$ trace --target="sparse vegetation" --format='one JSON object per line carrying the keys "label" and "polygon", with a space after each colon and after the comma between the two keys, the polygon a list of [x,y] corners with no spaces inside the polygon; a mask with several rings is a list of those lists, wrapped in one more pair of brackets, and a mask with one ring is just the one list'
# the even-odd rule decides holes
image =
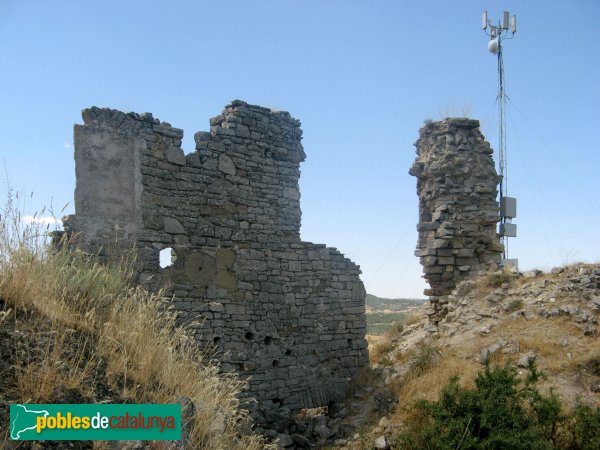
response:
{"label": "sparse vegetation", "polygon": [[494,288],[501,287],[505,283],[510,282],[514,279],[514,275],[510,271],[506,270],[501,270],[503,271],[490,274],[487,279],[487,282],[490,287],[496,287]]}
{"label": "sparse vegetation", "polygon": [[511,313],[520,310],[524,307],[524,303],[522,299],[516,299],[511,301],[510,301],[508,305],[506,307],[506,311],[507,313]]}
{"label": "sparse vegetation", "polygon": [[357,373],[352,379],[347,389],[347,396],[351,397],[357,392],[366,387],[371,386],[377,382],[378,376],[371,367],[367,366],[360,369]]}
{"label": "sparse vegetation", "polygon": [[439,362],[441,354],[438,348],[428,343],[425,342],[418,345],[414,353],[410,359],[409,370],[410,377],[419,377],[424,374]]}
{"label": "sparse vegetation", "polygon": [[370,363],[379,363],[382,358],[387,357],[388,353],[392,351],[394,347],[394,345],[391,339],[386,339],[384,338],[373,345],[370,349],[369,353]]}
{"label": "sparse vegetation", "polygon": [[410,326],[420,322],[424,316],[424,314],[417,314],[414,312],[412,312],[408,314],[404,323],[405,326]]}
{"label": "sparse vegetation", "polygon": [[[133,261],[127,257],[109,264],[101,264],[93,257],[78,251],[70,251],[67,244],[57,251],[50,251],[46,244],[48,229],[35,224],[23,224],[10,198],[3,212],[0,227],[0,306],[3,310],[1,327],[10,326],[20,340],[8,345],[14,345],[13,375],[4,372],[1,392],[3,402],[39,403],[54,402],[81,403],[100,401],[142,403],[171,403],[189,398],[199,408],[186,425],[190,448],[263,448],[263,441],[255,436],[240,436],[237,425],[244,415],[237,410],[238,400],[236,396],[244,385],[238,379],[218,373],[218,369],[197,346],[191,330],[175,326],[176,315],[165,306],[161,292],[152,294],[132,285]],[[5,443],[8,430],[3,429]]]}

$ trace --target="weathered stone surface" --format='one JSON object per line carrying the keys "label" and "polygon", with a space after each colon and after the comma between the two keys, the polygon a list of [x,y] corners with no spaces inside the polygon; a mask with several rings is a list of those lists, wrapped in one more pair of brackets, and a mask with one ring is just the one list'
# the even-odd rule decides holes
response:
{"label": "weathered stone surface", "polygon": [[535,360],[537,356],[535,352],[529,352],[525,354],[524,354],[518,359],[517,364],[516,362],[517,367],[523,368],[527,368],[529,366],[530,360],[531,362],[535,361]]}
{"label": "weathered stone surface", "polygon": [[388,448],[388,444],[385,436],[383,435],[379,437],[374,441],[374,448],[384,450]]}
{"label": "weathered stone surface", "polygon": [[166,233],[177,234],[184,234],[185,230],[179,221],[173,218],[169,217],[165,217],[164,220],[164,230]]}
{"label": "weathered stone surface", "polygon": [[[285,430],[292,410],[321,406],[340,398],[350,376],[369,362],[366,343],[365,294],[358,267],[332,247],[300,241],[299,165],[304,159],[299,122],[288,114],[234,100],[218,117],[212,118],[210,132],[195,133],[197,151],[181,159],[183,132],[149,115],[125,114],[111,109],[90,108],[83,112],[85,125],[75,125],[75,149],[77,180],[75,214],[65,220],[65,231],[77,235],[82,248],[108,259],[134,247],[137,252],[139,279],[147,289],[158,290],[168,284],[167,296],[185,324],[194,324],[199,346],[216,349],[223,371],[237,371],[247,382],[249,391],[243,395],[259,401],[251,406],[253,420],[274,438],[281,433],[283,442],[291,442]],[[170,247],[177,257],[171,267],[159,268],[159,250]]]}
{"label": "weathered stone surface", "polygon": [[281,448],[287,448],[291,447],[294,443],[293,439],[287,434],[278,434],[277,437],[276,442],[275,440],[278,449]]}
{"label": "weathered stone surface", "polygon": [[186,164],[186,158],[182,149],[174,146],[169,146],[166,152],[166,157],[168,161],[178,165],[182,166]]}
{"label": "weathered stone surface", "polygon": [[229,175],[235,175],[236,173],[236,168],[232,160],[229,156],[222,154],[219,156],[218,165],[218,169],[222,172]]}
{"label": "weathered stone surface", "polygon": [[185,262],[185,273],[189,282],[194,285],[209,286],[214,281],[216,274],[216,265],[213,257],[204,253],[191,253],[187,255]]}
{"label": "weathered stone surface", "polygon": [[502,249],[496,230],[496,225],[499,218],[499,208],[496,199],[499,178],[495,170],[490,147],[479,130],[479,122],[475,120],[449,118],[438,122],[428,122],[421,129],[416,145],[417,158],[408,172],[417,178],[417,192],[419,196],[419,223],[417,227],[419,237],[415,254],[421,258],[425,278],[431,287],[425,291],[434,307],[429,319],[436,325],[447,312],[447,306],[441,300],[451,293],[459,282],[483,271],[497,269]]}

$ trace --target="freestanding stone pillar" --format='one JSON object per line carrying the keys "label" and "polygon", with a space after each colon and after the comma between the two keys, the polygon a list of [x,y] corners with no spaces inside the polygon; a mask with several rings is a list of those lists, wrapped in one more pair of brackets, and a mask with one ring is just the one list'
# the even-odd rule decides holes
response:
{"label": "freestanding stone pillar", "polygon": [[420,257],[425,277],[431,287],[423,292],[429,296],[433,307],[432,322],[436,323],[444,316],[447,297],[459,281],[483,271],[496,269],[500,262],[502,247],[495,227],[499,219],[499,208],[497,200],[497,186],[500,180],[495,169],[492,157],[493,150],[479,130],[479,121],[460,118],[448,118],[438,122],[427,122],[419,131],[420,136],[415,145],[417,156],[409,172],[417,178],[417,191],[419,198],[418,240],[415,255]]}

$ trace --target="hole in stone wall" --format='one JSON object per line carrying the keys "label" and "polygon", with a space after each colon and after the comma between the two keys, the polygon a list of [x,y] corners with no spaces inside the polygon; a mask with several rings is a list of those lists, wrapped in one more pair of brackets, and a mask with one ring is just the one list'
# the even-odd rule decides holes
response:
{"label": "hole in stone wall", "polygon": [[349,348],[352,348],[352,339],[347,339],[347,343]]}
{"label": "hole in stone wall", "polygon": [[289,349],[287,349],[285,353],[286,356],[290,356],[292,353],[293,352]]}
{"label": "hole in stone wall", "polygon": [[273,338],[269,336],[266,336],[264,339],[265,346],[266,345],[270,345],[272,342]]}
{"label": "hole in stone wall", "polygon": [[277,360],[273,360],[272,365],[274,367],[278,367],[279,365],[279,361]]}
{"label": "hole in stone wall", "polygon": [[254,335],[252,332],[248,332],[245,334],[245,338],[248,340],[249,340],[253,339]]}
{"label": "hole in stone wall", "polygon": [[159,266],[163,269],[171,266],[176,262],[177,256],[173,248],[169,247],[162,249],[159,253]]}
{"label": "hole in stone wall", "polygon": [[221,339],[219,336],[215,336],[213,339],[214,344],[216,345],[220,343]]}

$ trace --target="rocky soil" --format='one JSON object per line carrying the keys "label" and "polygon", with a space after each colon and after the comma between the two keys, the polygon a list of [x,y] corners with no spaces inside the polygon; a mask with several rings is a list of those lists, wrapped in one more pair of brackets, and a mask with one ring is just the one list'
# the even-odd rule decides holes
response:
{"label": "rocky soil", "polygon": [[[393,448],[394,438],[415,401],[420,398],[433,399],[451,376],[457,375],[468,384],[485,364],[513,364],[523,373],[530,359],[547,375],[541,389],[552,388],[560,397],[565,408],[570,408],[578,400],[595,406],[600,405],[600,343],[598,337],[600,310],[600,265],[579,264],[554,269],[550,272],[534,271],[522,273],[498,272],[461,282],[448,298],[448,313],[435,327],[426,317],[433,311],[423,309],[420,319],[396,335],[388,336],[388,342],[379,342],[369,350],[378,354],[371,366],[371,378],[346,401],[347,415],[341,422],[351,433],[328,442],[335,448],[357,449],[362,448]],[[390,396],[390,401],[382,407],[377,398]],[[422,370],[417,364],[424,364],[424,352],[418,349],[427,349],[426,367]]]}

